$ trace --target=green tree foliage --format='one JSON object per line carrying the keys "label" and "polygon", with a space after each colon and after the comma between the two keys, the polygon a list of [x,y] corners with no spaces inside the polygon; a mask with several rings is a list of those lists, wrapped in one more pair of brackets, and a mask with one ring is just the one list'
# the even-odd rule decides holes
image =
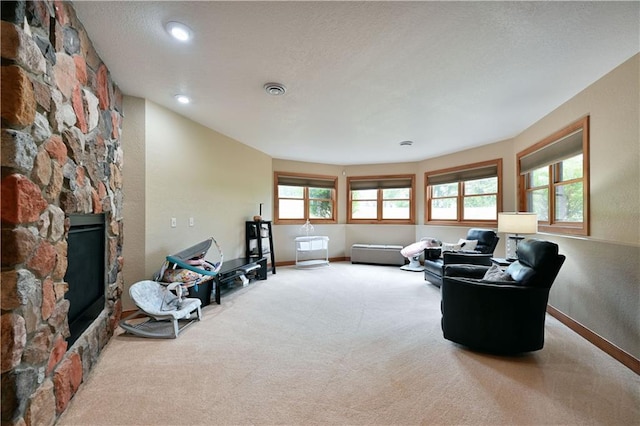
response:
{"label": "green tree foliage", "polygon": [[466,181],[464,183],[464,189],[465,199],[464,204],[466,208],[483,207],[491,207],[496,205],[496,201],[497,185],[498,184],[497,177],[488,178]]}
{"label": "green tree foliage", "polygon": [[529,202],[530,210],[537,213],[539,220],[549,221],[549,208],[550,202],[549,185],[551,181],[550,176],[555,176],[555,203],[554,220],[566,222],[580,222],[584,220],[584,194],[583,181],[570,181],[583,178],[583,155],[580,154],[552,165],[542,167],[531,172],[529,176],[530,186],[538,189],[533,190],[529,196]]}
{"label": "green tree foliage", "polygon": [[309,214],[310,218],[325,219],[330,219],[332,216],[332,205],[331,201],[332,197],[332,189],[326,188],[309,188]]}

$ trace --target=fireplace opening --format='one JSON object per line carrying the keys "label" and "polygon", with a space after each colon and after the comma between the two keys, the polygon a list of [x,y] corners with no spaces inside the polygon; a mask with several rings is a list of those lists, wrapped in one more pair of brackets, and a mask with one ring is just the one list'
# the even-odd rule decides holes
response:
{"label": "fireplace opening", "polygon": [[64,280],[68,283],[69,288],[65,295],[70,303],[68,319],[70,335],[67,339],[69,348],[73,344],[100,314],[105,305],[105,263],[106,259],[105,248],[105,219],[103,214],[84,214],[80,215],[69,215],[70,221],[70,228],[68,234],[67,247],[68,266]]}

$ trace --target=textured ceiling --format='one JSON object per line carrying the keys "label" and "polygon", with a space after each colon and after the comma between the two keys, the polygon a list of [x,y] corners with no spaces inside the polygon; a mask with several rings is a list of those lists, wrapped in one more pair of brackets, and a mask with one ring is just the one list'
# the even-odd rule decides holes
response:
{"label": "textured ceiling", "polygon": [[[74,1],[77,14],[114,79],[125,94],[145,98],[276,158],[344,165],[416,161],[513,137],[591,84],[640,50],[640,2],[296,2]],[[164,31],[164,24],[174,19],[191,26],[196,36],[187,44],[176,42]],[[264,92],[263,84],[273,81],[286,85],[287,95],[272,98]],[[177,93],[189,94],[194,102],[179,106],[173,96]],[[398,144],[403,140],[415,141],[409,148]]]}

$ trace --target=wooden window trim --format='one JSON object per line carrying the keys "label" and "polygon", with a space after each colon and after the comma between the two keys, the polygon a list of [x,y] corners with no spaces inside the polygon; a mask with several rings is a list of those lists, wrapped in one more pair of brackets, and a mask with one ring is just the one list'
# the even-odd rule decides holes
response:
{"label": "wooden window trim", "polygon": [[[317,224],[333,224],[337,223],[338,211],[337,213],[338,205],[337,201],[338,197],[338,177],[334,176],[311,174],[302,173],[282,172],[275,171],[274,174],[274,189],[273,194],[274,202],[274,224],[289,225],[304,224],[307,219]],[[331,201],[332,203],[332,219],[327,219],[309,218],[309,186],[304,187],[304,219],[279,219],[279,205],[278,188],[279,176],[286,176],[303,179],[319,179],[333,182],[333,188]]]}
{"label": "wooden window trim", "polygon": [[[502,174],[503,167],[501,158],[442,169],[425,172],[424,178],[425,188],[425,211],[424,215],[425,224],[453,226],[462,226],[497,227],[497,214],[502,212],[503,198],[503,182]],[[431,212],[432,188],[428,184],[430,176],[446,174],[487,167],[495,166],[497,170],[497,177],[498,181],[496,197],[496,220],[465,220],[461,219],[455,220],[451,220],[431,219]],[[457,207],[457,217],[462,219],[463,215],[465,194],[464,193],[464,181],[459,181],[458,184]],[[455,198],[453,197],[444,197],[447,198]]]}
{"label": "wooden window trim", "polygon": [[[527,211],[527,193],[530,188],[527,187],[527,174],[521,173],[521,159],[526,156],[543,148],[579,130],[583,130],[582,139],[583,171],[583,178],[557,182],[557,176],[556,163],[549,165],[550,169],[549,183],[547,186],[549,194],[549,220],[545,222],[539,221],[538,226],[538,232],[584,236],[590,235],[590,169],[589,152],[590,130],[590,117],[586,116],[558,131],[520,152],[516,155],[516,162],[518,181],[518,205],[520,211]],[[583,221],[579,223],[575,222],[564,222],[555,220],[555,187],[575,181],[583,181]]]}
{"label": "wooden window trim", "polygon": [[[398,175],[384,175],[362,176],[353,176],[347,177],[347,224],[406,224],[415,225],[415,212],[416,208],[415,197],[415,174],[400,174]],[[382,189],[378,187],[377,196],[377,219],[356,219],[352,218],[352,201],[351,183],[359,181],[374,181],[395,180],[398,179],[410,179],[410,196],[409,200],[410,206],[410,215],[409,219],[382,219],[383,200],[382,197]]]}

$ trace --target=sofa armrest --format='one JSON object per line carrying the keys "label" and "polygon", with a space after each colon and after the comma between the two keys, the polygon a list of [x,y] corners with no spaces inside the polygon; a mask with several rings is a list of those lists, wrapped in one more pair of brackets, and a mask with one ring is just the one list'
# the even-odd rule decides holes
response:
{"label": "sofa armrest", "polygon": [[443,275],[447,277],[457,277],[477,279],[482,279],[489,268],[490,267],[482,265],[464,264],[452,264],[450,265],[446,265],[442,268],[444,269]]}
{"label": "sofa armrest", "polygon": [[443,255],[443,260],[445,265],[450,264],[461,264],[480,265],[489,266],[492,264],[491,259],[492,255],[488,254],[477,254],[454,252],[444,252]]}
{"label": "sofa armrest", "polygon": [[424,255],[425,259],[430,260],[434,260],[440,258],[441,254],[441,248],[439,247],[435,247],[433,248],[425,248],[424,251]]}

